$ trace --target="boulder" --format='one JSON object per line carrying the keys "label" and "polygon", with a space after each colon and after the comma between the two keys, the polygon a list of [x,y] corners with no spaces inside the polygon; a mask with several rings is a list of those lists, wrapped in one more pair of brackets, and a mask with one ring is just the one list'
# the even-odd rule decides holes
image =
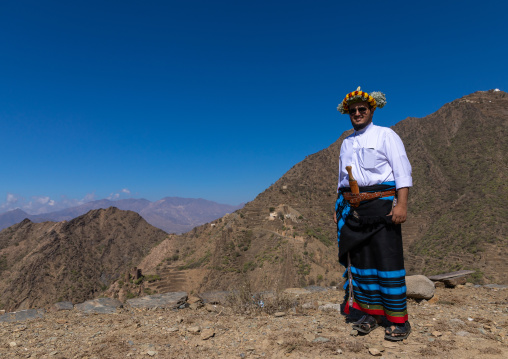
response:
{"label": "boulder", "polygon": [[43,309],[30,309],[26,310],[23,310],[15,312],[5,313],[7,314],[0,315],[0,322],[13,322],[22,321],[30,319],[42,318],[45,314],[45,310]]}
{"label": "boulder", "polygon": [[111,298],[99,298],[97,299],[93,299],[80,304],[77,304],[73,307],[78,311],[91,314],[91,313],[110,314],[115,313],[117,308],[123,307],[123,304],[119,300]]}
{"label": "boulder", "polygon": [[412,276],[406,276],[406,284],[407,290],[406,294],[408,298],[419,299],[427,299],[425,300],[431,299],[434,295],[435,291],[435,287],[433,282],[424,275],[414,275]]}

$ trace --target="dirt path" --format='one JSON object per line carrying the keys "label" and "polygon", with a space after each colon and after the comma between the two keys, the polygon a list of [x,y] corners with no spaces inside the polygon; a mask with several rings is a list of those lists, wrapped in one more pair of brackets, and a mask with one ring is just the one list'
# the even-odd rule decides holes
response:
{"label": "dirt path", "polygon": [[336,290],[288,298],[294,307],[281,313],[269,314],[257,310],[234,312],[234,308],[208,305],[196,310],[188,308],[180,310],[139,310],[124,308],[113,314],[84,315],[74,310],[48,313],[42,318],[24,322],[0,323],[0,358],[189,358],[369,358],[377,355],[386,358],[508,358],[508,289],[463,287],[454,289],[436,288],[436,297],[430,303],[409,301],[410,320],[414,330],[409,339],[401,343],[392,343],[384,340],[382,328],[378,328],[367,336],[351,336],[351,327],[337,311],[324,311],[317,308],[324,303],[340,303],[344,292]]}

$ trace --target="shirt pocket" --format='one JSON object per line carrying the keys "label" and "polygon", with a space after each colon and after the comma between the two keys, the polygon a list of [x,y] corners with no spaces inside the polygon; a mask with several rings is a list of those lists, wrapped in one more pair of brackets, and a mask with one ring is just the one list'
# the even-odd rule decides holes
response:
{"label": "shirt pocket", "polygon": [[364,168],[367,169],[375,169],[377,162],[377,151],[373,148],[362,148],[360,152],[361,159],[361,163],[362,163]]}

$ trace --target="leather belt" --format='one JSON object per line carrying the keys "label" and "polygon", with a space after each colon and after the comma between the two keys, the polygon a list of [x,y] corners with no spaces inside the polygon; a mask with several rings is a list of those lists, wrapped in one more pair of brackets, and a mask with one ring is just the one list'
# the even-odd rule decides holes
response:
{"label": "leather belt", "polygon": [[348,201],[351,205],[355,207],[359,205],[361,203],[360,202],[373,199],[387,197],[396,195],[396,191],[397,190],[393,189],[391,190],[380,192],[364,192],[356,194],[349,192],[344,192],[343,195],[344,199]]}

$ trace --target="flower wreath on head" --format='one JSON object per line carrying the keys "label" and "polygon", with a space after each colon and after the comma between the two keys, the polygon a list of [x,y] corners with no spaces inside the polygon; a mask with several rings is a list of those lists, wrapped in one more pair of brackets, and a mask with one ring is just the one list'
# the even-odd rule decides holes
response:
{"label": "flower wreath on head", "polygon": [[359,86],[356,91],[351,92],[347,94],[343,101],[338,105],[337,110],[343,114],[349,114],[349,105],[358,102],[368,102],[373,109],[377,108],[381,108],[385,106],[386,102],[386,97],[384,93],[380,92],[372,92],[369,94],[365,92],[360,90]]}

